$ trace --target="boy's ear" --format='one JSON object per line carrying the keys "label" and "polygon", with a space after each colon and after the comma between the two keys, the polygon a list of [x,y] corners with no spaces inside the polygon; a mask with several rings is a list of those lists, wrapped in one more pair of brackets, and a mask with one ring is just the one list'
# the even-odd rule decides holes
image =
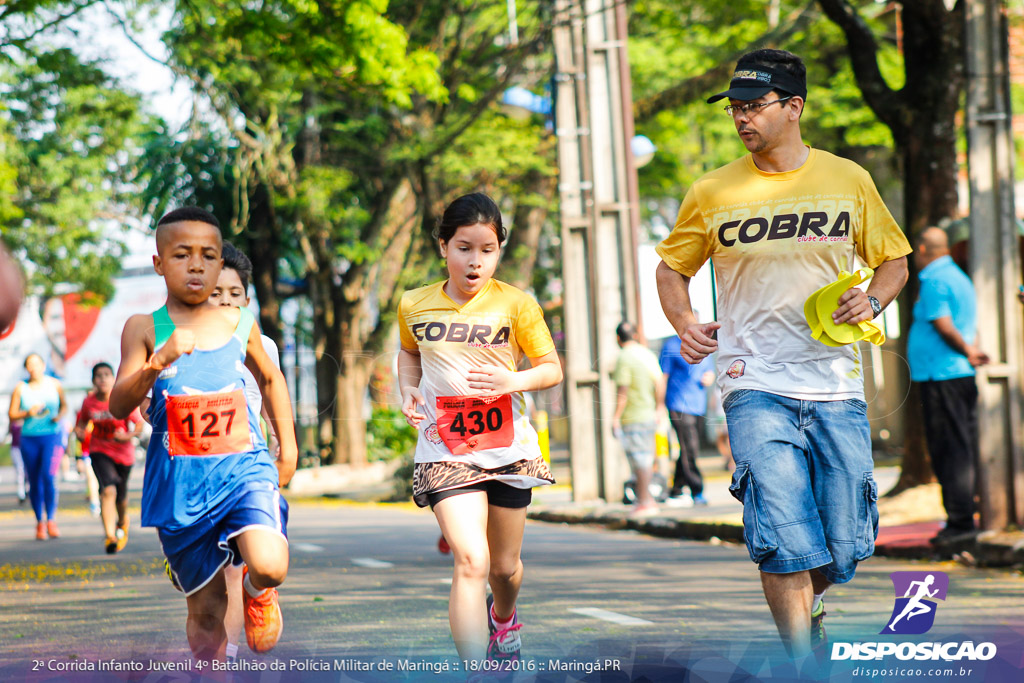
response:
{"label": "boy's ear", "polygon": [[159,255],[154,255],[152,256],[155,273],[163,277],[164,274],[162,268],[162,261]]}

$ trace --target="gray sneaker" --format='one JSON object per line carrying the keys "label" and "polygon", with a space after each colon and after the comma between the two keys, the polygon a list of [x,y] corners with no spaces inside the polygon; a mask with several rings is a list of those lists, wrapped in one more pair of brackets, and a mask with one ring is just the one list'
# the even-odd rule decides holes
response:
{"label": "gray sneaker", "polygon": [[489,595],[487,599],[487,619],[490,636],[487,653],[487,659],[498,664],[492,671],[501,674],[510,674],[516,671],[516,665],[521,657],[521,638],[519,632],[522,626],[518,621],[517,611],[513,616],[512,625],[501,629],[496,628],[491,617],[493,601],[493,596]]}

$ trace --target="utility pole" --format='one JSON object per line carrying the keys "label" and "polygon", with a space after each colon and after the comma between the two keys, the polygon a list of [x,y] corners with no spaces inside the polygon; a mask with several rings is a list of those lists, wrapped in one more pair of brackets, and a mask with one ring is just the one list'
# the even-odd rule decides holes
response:
{"label": "utility pole", "polygon": [[1003,0],[967,0],[967,129],[970,194],[970,264],[978,302],[978,343],[990,353],[993,363],[978,368],[980,454],[978,485],[982,528],[996,531],[1012,524],[1024,525],[1024,455],[1021,430],[1022,340],[1021,310],[1015,294],[1022,278],[1018,256],[1013,193],[1013,149],[1009,89],[1007,25]]}
{"label": "utility pole", "polygon": [[639,323],[636,246],[638,215],[635,176],[628,136],[632,131],[631,91],[625,49],[625,10],[603,0],[556,0],[553,35],[556,69],[556,97],[555,122],[558,145],[563,291],[566,332],[566,391],[574,500],[619,499],[629,468],[610,431],[616,392],[610,377],[618,352],[614,329],[623,319]]}

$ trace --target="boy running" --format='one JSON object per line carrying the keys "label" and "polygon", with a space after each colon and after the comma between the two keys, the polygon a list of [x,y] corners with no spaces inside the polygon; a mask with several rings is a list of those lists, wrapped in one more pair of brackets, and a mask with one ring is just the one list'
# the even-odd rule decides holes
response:
{"label": "boy running", "polygon": [[[76,435],[83,446],[83,457],[88,457],[97,479],[100,495],[100,513],[105,535],[104,546],[107,553],[112,554],[122,550],[127,543],[129,524],[127,505],[128,482],[135,457],[135,449],[132,439],[140,435],[143,428],[143,420],[138,409],[133,410],[126,420],[114,419],[109,410],[109,400],[114,381],[113,369],[110,364],[101,361],[92,368],[93,391],[84,398],[75,428]],[[86,433],[91,422],[92,430]]]}
{"label": "boy running", "polygon": [[[245,628],[249,647],[263,653],[277,644],[283,625],[275,587],[283,582],[288,570],[288,550],[278,488],[289,481],[296,467],[297,453],[290,405],[284,379],[265,352],[251,314],[248,310],[208,305],[222,266],[222,238],[216,217],[193,206],[170,212],[157,222],[155,271],[165,278],[168,294],[165,306],[151,315],[136,315],[129,319],[122,334],[122,359],[110,400],[110,413],[123,420],[153,390],[148,411],[153,430],[148,451],[142,505],[142,525],[157,527],[163,549],[174,575],[186,596],[188,609],[186,632],[192,652],[199,660],[224,659],[226,638],[223,620],[227,604],[223,566],[245,563],[247,570],[244,580]],[[248,367],[259,384],[281,447],[276,463],[271,459],[259,429],[258,416],[244,397],[244,369]]]}
{"label": "boy running", "polygon": [[[248,308],[250,301],[248,290],[252,275],[252,263],[245,253],[225,241],[222,251],[223,265],[215,287],[208,303],[217,306]],[[242,570],[229,563],[224,569],[228,600],[224,621],[227,637],[226,656],[229,662],[237,658],[238,644],[244,623]],[[273,458],[277,451],[277,442],[263,418],[266,414],[258,384],[252,374],[245,370],[245,390],[247,403],[261,417],[261,430],[268,444],[268,451]],[[279,370],[279,349],[271,338],[261,334],[260,336],[265,352]]]}

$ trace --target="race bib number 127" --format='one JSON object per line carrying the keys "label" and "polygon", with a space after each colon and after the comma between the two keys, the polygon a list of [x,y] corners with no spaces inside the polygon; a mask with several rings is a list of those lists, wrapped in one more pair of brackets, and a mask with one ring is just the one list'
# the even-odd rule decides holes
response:
{"label": "race bib number 127", "polygon": [[453,455],[465,455],[474,451],[508,447],[512,444],[514,436],[514,426],[510,394],[496,397],[467,397],[463,396],[437,397],[436,402],[437,426],[439,434]]}
{"label": "race bib number 127", "polygon": [[168,438],[168,451],[171,456],[212,456],[245,452],[252,449],[248,420],[247,406],[244,392],[240,389],[231,392],[197,395],[171,395],[166,397],[166,407]]}

